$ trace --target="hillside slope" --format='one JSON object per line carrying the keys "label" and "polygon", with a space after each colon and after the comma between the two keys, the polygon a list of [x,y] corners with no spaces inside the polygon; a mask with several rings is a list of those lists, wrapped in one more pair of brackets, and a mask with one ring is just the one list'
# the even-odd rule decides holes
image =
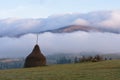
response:
{"label": "hillside slope", "polygon": [[0,80],[120,80],[120,60],[115,60],[111,61],[105,61],[93,63],[92,62],[90,63],[83,63],[73,64],[57,65],[47,66],[43,67],[29,68],[18,69],[6,70],[1,70],[0,73]]}
{"label": "hillside slope", "polygon": [[68,33],[78,31],[82,31],[89,32],[93,31],[97,32],[102,31],[100,29],[93,27],[80,25],[71,25],[57,29],[53,30],[50,30],[50,32],[57,33]]}

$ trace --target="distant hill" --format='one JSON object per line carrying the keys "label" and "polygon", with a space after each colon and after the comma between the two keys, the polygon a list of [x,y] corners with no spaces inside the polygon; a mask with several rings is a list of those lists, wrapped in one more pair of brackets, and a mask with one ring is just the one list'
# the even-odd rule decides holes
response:
{"label": "distant hill", "polygon": [[23,68],[24,60],[23,58],[4,58],[0,59],[0,69],[10,69],[19,68]]}
{"label": "distant hill", "polygon": [[83,31],[88,32],[95,31],[97,31],[95,32],[100,31],[100,29],[93,27],[80,25],[68,25],[70,26],[63,27],[58,29],[50,30],[50,32],[57,33],[68,33],[78,31]]}
{"label": "distant hill", "polygon": [[23,59],[19,58],[4,58],[0,59],[1,64],[2,63],[6,63],[15,62],[23,61]]}
{"label": "distant hill", "polygon": [[101,27],[88,26],[80,25],[67,25],[69,26],[65,26],[60,28],[49,30],[38,32],[41,33],[47,32],[58,33],[69,33],[77,31],[91,32],[107,32],[119,34],[120,32],[118,31],[116,31],[114,30]]}

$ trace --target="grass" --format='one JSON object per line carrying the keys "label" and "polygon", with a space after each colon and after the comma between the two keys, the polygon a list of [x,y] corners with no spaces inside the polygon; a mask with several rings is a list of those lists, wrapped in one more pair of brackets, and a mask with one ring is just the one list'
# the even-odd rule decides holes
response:
{"label": "grass", "polygon": [[92,63],[93,62],[87,63],[70,64],[58,65],[54,65],[42,67],[30,68],[17,69],[5,70],[0,70],[0,80],[120,80],[120,60],[113,60],[109,61],[104,61]]}

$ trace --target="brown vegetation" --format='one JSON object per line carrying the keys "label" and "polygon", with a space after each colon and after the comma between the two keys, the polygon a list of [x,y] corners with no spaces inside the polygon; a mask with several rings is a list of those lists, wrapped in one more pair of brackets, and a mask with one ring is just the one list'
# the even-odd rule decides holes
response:
{"label": "brown vegetation", "polygon": [[30,53],[32,54],[30,54],[26,57],[24,66],[25,68],[30,67],[44,66],[46,65],[46,60],[45,56],[41,53],[39,46],[40,45],[35,45],[35,46],[32,52]]}
{"label": "brown vegetation", "polygon": [[99,55],[95,55],[97,56],[92,57],[94,56],[85,57],[84,55],[83,57],[78,59],[79,58],[75,57],[75,62],[74,60],[75,63],[84,62],[98,62],[103,60],[103,57]]}

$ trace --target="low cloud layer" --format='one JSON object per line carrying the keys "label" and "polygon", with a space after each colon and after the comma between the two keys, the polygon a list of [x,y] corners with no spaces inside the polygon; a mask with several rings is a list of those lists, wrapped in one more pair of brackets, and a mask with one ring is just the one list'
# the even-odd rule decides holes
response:
{"label": "low cloud layer", "polygon": [[[42,52],[46,55],[58,53],[72,53],[74,54],[84,52],[98,52],[99,54],[104,53],[119,53],[120,51],[120,34],[104,33],[90,33],[79,31],[78,32],[70,33],[66,33],[58,34],[47,32],[39,35],[39,44]],[[32,34],[28,34],[28,35],[23,36],[19,38],[12,38],[6,37],[0,38],[0,44],[3,46],[0,46],[0,57],[23,57],[27,56],[31,52],[33,48],[36,43],[36,35]]]}
{"label": "low cloud layer", "polygon": [[24,35],[24,34],[35,33],[46,32],[44,31],[56,29],[70,25],[83,25],[88,26],[101,28],[106,31],[107,29],[107,32],[116,33],[120,33],[120,22],[119,24],[120,18],[120,11],[101,11],[99,12],[94,12],[83,14],[74,14],[76,13],[69,14],[65,14],[49,16],[48,18],[32,19],[22,19],[12,18],[4,19],[0,20],[0,36],[2,37],[6,36],[11,37],[18,37]]}

